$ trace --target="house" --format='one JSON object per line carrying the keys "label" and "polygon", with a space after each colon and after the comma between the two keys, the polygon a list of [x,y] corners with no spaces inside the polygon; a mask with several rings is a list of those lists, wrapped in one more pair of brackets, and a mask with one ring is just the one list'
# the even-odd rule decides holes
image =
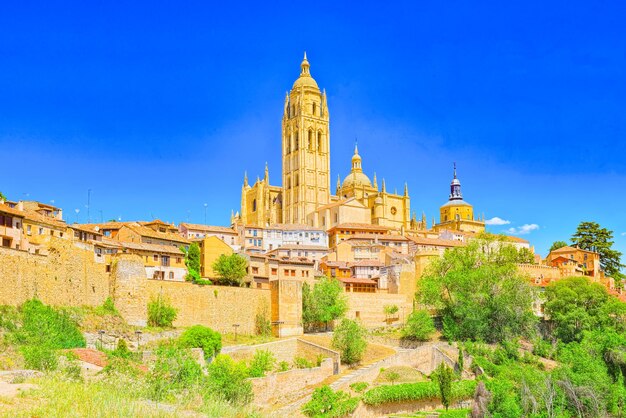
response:
{"label": "house", "polygon": [[207,237],[214,236],[220,239],[231,247],[234,251],[238,251],[241,247],[239,240],[239,235],[235,229],[228,227],[186,223],[181,223],[178,227],[180,234],[184,237],[190,240],[194,240],[203,239]]}

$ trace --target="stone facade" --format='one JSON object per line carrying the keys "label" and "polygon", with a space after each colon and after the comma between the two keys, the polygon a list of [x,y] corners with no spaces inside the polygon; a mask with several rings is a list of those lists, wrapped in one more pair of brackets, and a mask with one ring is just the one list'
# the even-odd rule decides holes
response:
{"label": "stone facade", "polygon": [[2,281],[0,293],[0,304],[11,305],[18,305],[36,296],[47,304],[62,306],[101,305],[109,295],[109,276],[106,272],[104,264],[95,262],[93,251],[86,250],[75,247],[71,241],[55,237],[50,237],[47,247],[48,256],[33,254],[24,251],[0,247],[0,277]]}

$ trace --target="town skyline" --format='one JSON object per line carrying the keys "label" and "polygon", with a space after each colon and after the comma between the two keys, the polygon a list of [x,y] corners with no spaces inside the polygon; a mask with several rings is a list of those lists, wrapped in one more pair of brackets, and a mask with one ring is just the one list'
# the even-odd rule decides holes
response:
{"label": "town skyline", "polygon": [[[377,22],[381,39],[369,38],[371,49],[358,45],[348,51],[324,44],[331,32],[316,41],[307,30],[287,42],[286,49],[273,42],[245,47],[239,38],[232,41],[240,47],[236,52],[214,51],[208,31],[195,42],[191,30],[179,32],[183,39],[192,41],[186,49],[174,54],[176,43],[160,37],[122,44],[123,34],[137,33],[120,19],[120,33],[105,45],[83,25],[71,24],[46,43],[9,24],[4,30],[13,30],[14,46],[30,46],[31,54],[5,49],[5,55],[14,58],[4,70],[0,86],[12,103],[1,108],[4,118],[0,119],[0,145],[19,144],[36,170],[4,181],[1,189],[10,199],[50,201],[65,209],[68,222],[87,222],[87,191],[91,189],[90,220],[110,219],[147,220],[153,217],[176,223],[205,221],[210,224],[226,225],[239,204],[239,192],[246,168],[252,182],[263,173],[266,160],[274,183],[280,184],[280,118],[284,94],[297,74],[302,52],[307,49],[313,75],[328,93],[332,142],[331,189],[337,176],[348,175],[354,140],[358,138],[365,173],[387,179],[387,189],[402,191],[406,180],[412,197],[411,208],[419,217],[424,211],[430,224],[447,197],[453,162],[457,162],[465,198],[474,205],[477,214],[511,223],[489,226],[491,232],[519,233],[545,255],[552,241],[569,238],[580,221],[593,220],[614,231],[617,250],[626,250],[626,224],[606,202],[606,197],[623,199],[612,191],[625,180],[621,152],[624,123],[618,116],[625,106],[618,71],[624,59],[618,42],[623,36],[606,14],[598,12],[605,25],[586,40],[572,33],[577,23],[588,20],[582,7],[572,7],[562,31],[573,36],[568,41],[551,32],[542,48],[520,47],[523,40],[536,47],[537,36],[525,30],[516,35],[499,22],[485,26],[509,42],[484,42],[484,65],[468,53],[453,52],[454,41],[471,47],[486,34],[469,23],[445,35],[428,35],[407,54],[406,43],[385,49],[384,40],[400,31],[413,40],[427,29],[394,29],[386,22]],[[57,65],[89,44],[85,61],[75,69]],[[160,69],[156,64],[170,61],[143,45],[159,46],[179,61]],[[58,83],[44,88],[37,64],[48,64],[47,81]],[[541,34],[542,22],[557,11],[544,9],[536,26]],[[315,15],[316,20],[345,17],[345,10],[337,10],[329,16]],[[74,100],[55,107],[64,88]],[[109,75],[89,67],[108,62]],[[451,15],[449,25],[462,20],[462,9]],[[7,160],[7,168],[14,173],[20,161]],[[280,39],[278,31],[269,31],[263,39]],[[74,37],[83,30],[87,36],[84,45]],[[51,160],[57,163],[50,176],[45,163]],[[200,23],[183,12],[195,31]],[[118,61],[127,58],[131,53],[136,60],[121,66]],[[33,16],[24,27],[38,23],[42,16]],[[158,34],[157,27],[147,24],[148,34]],[[216,167],[222,173],[217,179],[210,176]],[[216,23],[212,35],[226,29]],[[427,9],[420,20],[439,10]],[[559,47],[560,55],[550,55],[551,48]],[[461,33],[470,35],[462,43]],[[505,60],[496,61],[505,52]]]}

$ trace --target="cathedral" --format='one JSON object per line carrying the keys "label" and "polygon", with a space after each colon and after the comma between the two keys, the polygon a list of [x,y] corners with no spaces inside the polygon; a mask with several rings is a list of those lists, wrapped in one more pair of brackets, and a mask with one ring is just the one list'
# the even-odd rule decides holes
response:
{"label": "cathedral", "polygon": [[[325,90],[321,90],[310,72],[310,66],[305,53],[299,76],[285,98],[282,122],[282,186],[271,186],[269,178],[269,170],[266,164],[264,177],[251,184],[245,174],[241,196],[241,209],[232,219],[232,223],[264,227],[275,224],[298,224],[327,230],[337,225],[351,223],[378,225],[399,231],[427,231],[425,215],[419,220],[411,216],[409,191],[406,183],[402,194],[387,192],[384,178],[379,186],[375,173],[371,180],[363,171],[363,160],[356,145],[351,159],[350,173],[342,180],[339,175],[333,195],[330,186],[330,145],[329,112]],[[445,204],[454,209],[449,213],[442,208],[442,217],[436,226],[442,229],[460,227],[461,216],[463,226],[474,222],[473,211],[468,219],[467,203],[461,200],[453,205]]]}

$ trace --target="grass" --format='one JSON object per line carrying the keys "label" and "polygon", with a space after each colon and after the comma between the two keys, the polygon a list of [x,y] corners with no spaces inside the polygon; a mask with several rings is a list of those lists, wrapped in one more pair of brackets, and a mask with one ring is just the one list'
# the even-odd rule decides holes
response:
{"label": "grass", "polygon": [[228,333],[226,334],[222,334],[222,346],[245,345],[254,345],[259,344],[266,343],[278,340],[278,338],[271,336],[237,334],[237,336],[233,333]]}
{"label": "grass", "polygon": [[[422,373],[415,369],[411,367],[407,366],[394,366],[386,369],[380,373],[374,382],[375,384],[404,383],[411,383],[424,381],[428,380]],[[396,373],[398,377],[394,380],[389,378],[391,373]]]}
{"label": "grass", "polygon": [[193,394],[179,398],[172,404],[158,403],[146,400],[143,396],[145,388],[141,381],[129,377],[119,376],[84,382],[71,380],[58,373],[54,373],[31,381],[40,387],[30,390],[14,398],[0,398],[0,417],[88,417],[177,417],[185,414],[214,417],[241,417],[256,416],[252,409],[246,407],[238,408],[219,400],[204,402]]}
{"label": "grass", "polygon": [[470,414],[470,409],[451,409],[447,411],[442,409],[438,409],[433,411],[423,411],[414,413],[407,415],[391,415],[390,417],[398,418],[401,417],[430,417],[437,416],[440,418],[467,418]]}

